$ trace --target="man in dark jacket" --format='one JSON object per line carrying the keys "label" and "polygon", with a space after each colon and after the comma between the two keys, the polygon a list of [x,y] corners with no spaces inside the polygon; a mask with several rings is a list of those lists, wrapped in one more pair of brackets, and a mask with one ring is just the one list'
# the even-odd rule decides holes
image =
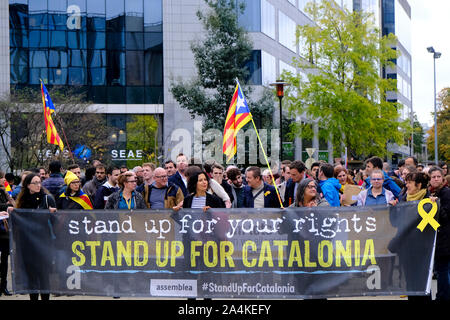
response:
{"label": "man in dark jacket", "polygon": [[275,187],[263,182],[262,179],[261,171],[259,167],[252,166],[248,168],[246,174],[246,178],[248,185],[244,187],[244,207],[249,208],[280,208],[280,203],[276,192]]}
{"label": "man in dark jacket", "polygon": [[95,194],[94,205],[94,209],[104,209],[107,200],[110,195],[115,192],[119,190],[117,183],[118,178],[121,170],[117,167],[108,167],[107,171],[107,175],[108,179],[103,185],[98,188]]}
{"label": "man in dark jacket", "polygon": [[295,160],[289,165],[291,178],[287,181],[286,186],[284,197],[284,206],[289,207],[295,201],[295,197],[298,185],[304,179],[306,170],[306,166],[303,162],[299,160]]}
{"label": "man in dark jacket", "polygon": [[94,178],[86,183],[83,187],[83,192],[85,192],[92,200],[93,198],[94,200],[97,189],[101,186],[107,181],[106,176],[106,170],[104,165],[102,164],[98,164],[95,168],[95,174]]}
{"label": "man in dark jacket", "polygon": [[64,184],[64,180],[61,174],[61,163],[58,161],[52,161],[49,165],[49,170],[50,174],[49,178],[45,179],[42,183],[42,187],[43,187],[49,191],[53,196],[56,200],[59,196],[59,193],[61,189],[61,188]]}
{"label": "man in dark jacket", "polygon": [[437,275],[437,287],[436,300],[443,301],[450,301],[450,281],[449,277],[450,273],[450,188],[445,185],[444,177],[444,173],[441,168],[434,166],[429,170],[430,180],[430,184],[429,189],[430,195],[439,199],[440,206],[438,220],[440,226],[437,231],[434,267]]}
{"label": "man in dark jacket", "polygon": [[245,187],[243,184],[242,175],[241,171],[237,168],[232,167],[232,168],[227,169],[227,177],[231,182],[231,189],[233,197],[232,208],[240,208],[244,207],[244,193]]}
{"label": "man in dark jacket", "polygon": [[188,162],[187,158],[184,154],[180,153],[176,158],[176,162],[177,172],[169,178],[169,182],[176,185],[182,190],[184,196],[185,198],[188,194],[187,187],[187,180],[185,176],[185,171],[188,166]]}

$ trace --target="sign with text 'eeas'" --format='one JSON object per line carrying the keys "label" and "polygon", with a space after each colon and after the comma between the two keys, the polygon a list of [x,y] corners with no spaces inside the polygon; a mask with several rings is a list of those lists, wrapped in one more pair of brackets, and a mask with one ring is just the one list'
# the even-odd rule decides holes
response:
{"label": "sign with text 'eeas'", "polygon": [[331,207],[268,209],[211,209],[206,212],[194,209],[129,211],[125,210],[61,211],[51,215],[48,211],[16,210],[10,216],[13,278],[13,291],[20,294],[35,292],[78,295],[239,298],[308,298],[374,295],[422,295],[429,292],[432,260],[436,230],[426,224],[422,231],[416,228],[423,219],[418,213],[417,202],[409,202],[392,207],[383,206],[363,207]]}

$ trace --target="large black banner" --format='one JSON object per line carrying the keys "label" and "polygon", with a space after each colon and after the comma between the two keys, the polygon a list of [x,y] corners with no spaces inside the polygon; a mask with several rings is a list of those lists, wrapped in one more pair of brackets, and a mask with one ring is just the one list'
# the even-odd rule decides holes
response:
{"label": "large black banner", "polygon": [[34,292],[77,295],[167,297],[256,298],[309,298],[378,295],[422,295],[429,292],[436,231],[429,224],[421,232],[417,227],[423,219],[418,213],[418,202],[399,204],[395,207],[377,206],[372,207],[260,209],[212,209],[207,211],[184,209],[177,212],[167,210],[117,211],[60,211],[56,213],[40,210],[14,210],[10,217],[13,278],[13,291],[20,294]]}

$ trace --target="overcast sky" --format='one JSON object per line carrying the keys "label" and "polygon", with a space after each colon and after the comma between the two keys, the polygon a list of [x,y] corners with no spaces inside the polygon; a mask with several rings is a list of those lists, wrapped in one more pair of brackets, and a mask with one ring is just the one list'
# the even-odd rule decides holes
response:
{"label": "overcast sky", "polygon": [[450,21],[449,17],[450,9],[450,0],[408,0],[412,11],[411,27],[412,49],[412,75],[413,109],[421,123],[427,123],[431,126],[435,121],[431,113],[434,109],[434,103],[433,96],[434,92],[433,61],[432,54],[427,51],[426,47],[433,46],[435,50],[442,53],[442,57],[436,60],[436,90],[437,92],[446,87],[450,87]]}

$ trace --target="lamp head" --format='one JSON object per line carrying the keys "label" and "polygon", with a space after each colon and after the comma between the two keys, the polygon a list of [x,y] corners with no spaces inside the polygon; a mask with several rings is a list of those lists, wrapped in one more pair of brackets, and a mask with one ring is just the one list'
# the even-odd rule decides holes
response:
{"label": "lamp head", "polygon": [[434,52],[434,59],[437,59],[441,57],[441,53],[439,52]]}
{"label": "lamp head", "polygon": [[435,51],[433,47],[431,46],[432,47],[427,47],[427,51],[430,53],[434,53]]}
{"label": "lamp head", "polygon": [[285,82],[282,80],[278,80],[274,83],[269,84],[272,86],[275,86],[277,89],[277,95],[280,99],[281,98],[284,96],[284,86],[289,86],[289,83]]}

